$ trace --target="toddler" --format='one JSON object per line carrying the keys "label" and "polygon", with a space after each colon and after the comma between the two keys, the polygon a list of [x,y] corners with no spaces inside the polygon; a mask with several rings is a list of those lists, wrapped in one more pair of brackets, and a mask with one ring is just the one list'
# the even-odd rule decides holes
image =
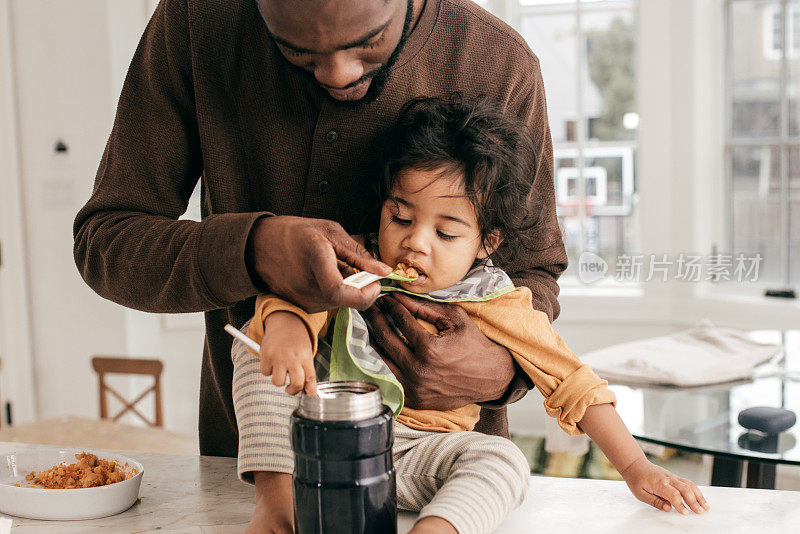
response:
{"label": "toddler", "polygon": [[[383,290],[461,306],[487,338],[505,347],[545,397],[544,408],[568,434],[587,433],[609,457],[637,498],[666,511],[672,506],[688,514],[682,499],[698,514],[708,506],[696,485],[648,462],[616,413],[616,399],[606,384],[575,356],[553,330],[545,313],[532,309],[530,289],[517,286],[489,257],[501,264],[535,244],[526,242],[527,230],[537,223],[528,202],[534,150],[524,126],[503,114],[488,100],[442,99],[416,99],[405,106],[398,123],[389,135],[378,179],[383,199],[377,233],[357,238],[385,264],[410,266],[419,275],[414,281],[383,281]],[[493,531],[510,511],[521,503],[528,489],[530,469],[522,453],[507,439],[473,432],[481,408],[472,404],[448,411],[413,409],[403,405],[403,389],[388,365],[370,344],[368,325],[356,310],[346,308],[311,314],[273,295],[262,295],[256,300],[255,316],[246,326],[248,335],[262,346],[259,356],[235,341],[232,352],[234,364],[233,392],[240,438],[238,471],[242,479],[256,483],[256,508],[250,526],[252,532],[293,532],[292,481],[293,459],[288,430],[289,416],[298,404],[297,392],[315,393],[317,379],[370,381],[380,387],[384,403],[396,413],[393,459],[397,475],[397,501],[400,508],[420,512],[412,533],[484,533]],[[437,327],[419,320],[433,334]],[[283,391],[287,372],[291,386]]]}

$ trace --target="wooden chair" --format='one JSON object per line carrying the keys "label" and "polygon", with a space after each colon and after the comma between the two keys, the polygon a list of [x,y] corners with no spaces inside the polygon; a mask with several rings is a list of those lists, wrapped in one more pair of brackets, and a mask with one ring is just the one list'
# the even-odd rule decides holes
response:
{"label": "wooden chair", "polygon": [[[101,419],[109,419],[107,396],[106,392],[110,394],[123,404],[123,409],[110,419],[116,422],[121,416],[130,411],[139,417],[149,426],[163,427],[162,408],[161,374],[163,370],[163,365],[161,361],[156,359],[141,359],[101,356],[94,356],[92,360],[92,366],[98,374],[99,384],[100,414]],[[141,393],[132,401],[128,401],[106,383],[105,374],[120,374],[151,375],[154,379],[153,385]],[[152,391],[155,398],[155,421],[151,421],[137,409],[136,405],[146,397]]]}

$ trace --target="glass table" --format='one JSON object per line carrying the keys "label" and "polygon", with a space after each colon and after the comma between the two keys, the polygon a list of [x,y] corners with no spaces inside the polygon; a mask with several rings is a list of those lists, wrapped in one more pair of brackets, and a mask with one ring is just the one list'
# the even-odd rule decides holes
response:
{"label": "glass table", "polygon": [[[800,465],[800,422],[777,436],[767,436],[749,431],[738,424],[738,415],[741,410],[756,406],[780,407],[800,413],[800,355],[783,357],[777,364],[777,370],[798,371],[788,375],[756,378],[751,380],[690,388],[616,383],[608,385],[618,397],[617,410],[633,436],[640,440],[690,452],[713,455],[711,485],[740,487],[745,463],[747,463],[747,487],[774,489],[776,464]],[[775,364],[768,368],[762,366],[756,370],[756,375],[776,370]]]}

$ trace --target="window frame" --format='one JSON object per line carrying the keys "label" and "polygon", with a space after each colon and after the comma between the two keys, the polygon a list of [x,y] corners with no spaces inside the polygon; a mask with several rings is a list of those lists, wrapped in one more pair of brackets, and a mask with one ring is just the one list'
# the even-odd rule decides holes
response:
{"label": "window frame", "polygon": [[[724,154],[728,97],[719,98],[725,87],[726,37],[725,0],[639,0],[637,6],[637,110],[640,116],[639,153],[637,157],[639,216],[642,243],[651,251],[674,254],[696,252],[708,255],[728,241],[724,215],[728,197]],[[654,280],[633,288],[610,285],[561,285],[559,324],[576,325],[606,324],[611,328],[624,324],[637,325],[690,325],[711,316],[717,324],[744,329],[791,329],[800,321],[800,303],[764,297],[760,291],[710,283],[688,284],[671,280],[665,283]],[[517,0],[489,0],[492,11],[519,31],[519,23],[505,15],[519,9]],[[672,227],[672,232],[664,232],[664,226]]]}
{"label": "window frame", "polygon": [[[730,251],[734,251],[733,185],[732,153],[738,148],[767,148],[777,150],[779,159],[780,201],[780,280],[776,282],[766,282],[746,288],[726,287],[725,292],[735,294],[753,295],[768,287],[790,286],[790,261],[791,257],[790,226],[790,200],[791,196],[788,160],[790,150],[800,149],[800,137],[789,136],[789,106],[788,91],[790,54],[779,53],[777,60],[781,61],[779,77],[779,130],[777,136],[735,136],[733,129],[733,88],[734,84],[733,53],[733,22],[732,9],[735,4],[757,4],[756,0],[724,0],[723,11],[725,30],[723,50],[725,65],[724,81],[725,101],[725,142],[723,160],[725,172],[724,200],[725,234],[721,240]],[[794,17],[787,17],[790,7],[793,12],[800,9],[800,4],[786,0],[775,0],[778,4],[765,6],[762,18],[762,50],[766,59],[771,60],[766,49],[767,18],[769,21],[770,40],[774,35],[774,14],[779,9],[782,16],[780,27],[781,42],[784,50],[788,51],[789,21],[794,21]]]}
{"label": "window frame", "polygon": [[[765,7],[762,22],[762,46],[763,54],[766,59],[778,61],[782,59],[782,51],[775,48],[775,16],[779,15],[783,10],[783,6],[778,4]],[[785,36],[787,43],[787,54],[789,59],[800,57],[800,38],[796,40],[800,31],[800,5],[789,3],[785,12],[785,23],[782,29],[778,28],[781,34],[781,42]]]}
{"label": "window frame", "polygon": [[[577,70],[574,74],[576,86],[576,116],[574,141],[553,142],[554,157],[569,157],[574,159],[578,170],[576,195],[578,199],[577,205],[579,234],[577,241],[577,250],[585,252],[587,241],[587,216],[585,162],[588,152],[605,149],[629,150],[637,154],[640,146],[639,130],[634,140],[604,141],[594,141],[588,138],[588,118],[585,111],[584,68],[587,60],[585,46],[576,46],[576,60]],[[574,15],[579,40],[584,34],[583,19],[584,14],[631,11],[636,23],[637,44],[642,35],[640,25],[640,0],[561,0],[539,4],[524,5],[524,0],[489,0],[481,4],[506,22],[521,34],[523,17],[537,15]],[[562,276],[559,280],[560,287],[580,296],[592,292],[580,282],[577,276]],[[598,293],[621,296],[639,294],[641,290],[633,290],[631,286],[641,286],[641,282],[633,284],[611,284]],[[622,165],[633,172],[632,180],[638,180],[639,166],[622,157]],[[636,112],[639,113],[641,96],[638,79],[638,66],[641,62],[638,47],[636,53],[637,74]],[[634,213],[634,225],[641,226],[641,213]],[[623,207],[631,211],[635,203],[631,197],[630,202],[626,202]],[[633,184],[623,183],[624,188],[633,194]],[[555,171],[553,178],[557,193],[561,186],[556,181]],[[557,208],[557,212],[561,215],[562,210]]]}

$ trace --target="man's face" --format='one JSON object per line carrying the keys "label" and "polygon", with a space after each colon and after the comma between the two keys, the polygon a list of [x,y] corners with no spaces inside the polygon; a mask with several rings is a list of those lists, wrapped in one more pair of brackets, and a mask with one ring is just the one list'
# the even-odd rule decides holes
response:
{"label": "man's face", "polygon": [[411,19],[411,0],[257,0],[258,6],[269,32],[281,53],[289,62],[307,73],[336,100],[345,103],[370,101],[377,97],[388,79],[389,71],[405,41]]}

